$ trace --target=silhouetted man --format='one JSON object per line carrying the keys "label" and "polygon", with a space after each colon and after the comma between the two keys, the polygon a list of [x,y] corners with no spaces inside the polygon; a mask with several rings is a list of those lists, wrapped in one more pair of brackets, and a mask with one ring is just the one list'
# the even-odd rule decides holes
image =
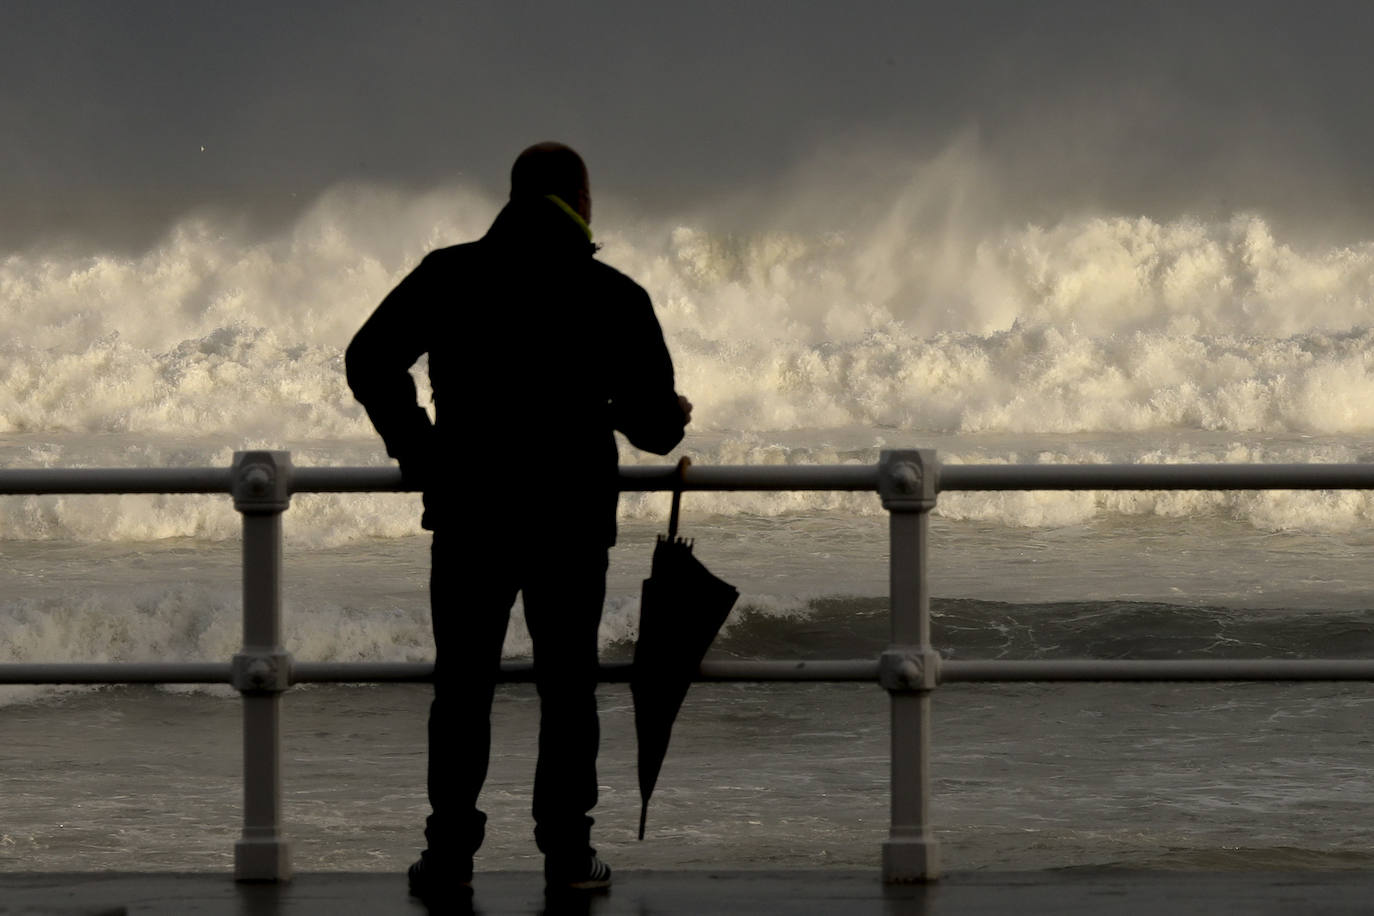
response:
{"label": "silhouetted man", "polygon": [[[512,169],[510,199],[482,240],[433,251],[388,295],[354,338],[346,354],[347,380],[409,482],[424,491],[423,527],[432,530],[431,610],[436,646],[435,694],[429,720],[427,848],[410,870],[411,892],[424,898],[470,882],[486,819],[475,805],[489,765],[491,704],[511,607],[520,591],[533,646],[541,719],[533,801],[535,835],[550,888],[608,887],[611,873],[590,847],[591,810],[597,801],[597,634],[604,598],[608,547],[614,543],[618,457],[613,428],[642,449],[665,455],[681,440],[692,406],[675,393],[673,367],[648,296],[634,281],[592,258],[589,181],[581,157],[562,144],[542,143],[521,152]],[[427,352],[437,421],[419,405],[409,368]]]}

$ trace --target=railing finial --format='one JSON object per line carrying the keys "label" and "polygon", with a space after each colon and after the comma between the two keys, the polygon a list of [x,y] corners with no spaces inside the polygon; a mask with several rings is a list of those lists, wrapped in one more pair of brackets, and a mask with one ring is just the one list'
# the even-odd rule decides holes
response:
{"label": "railing finial", "polygon": [[938,489],[939,463],[934,449],[911,449],[907,450],[884,450],[880,453],[878,491],[884,507],[890,511],[928,511],[934,507]]}
{"label": "railing finial", "polygon": [[271,514],[283,512],[288,508],[291,491],[291,464],[289,452],[257,450],[235,452],[232,473],[232,491],[236,511],[247,514]]}

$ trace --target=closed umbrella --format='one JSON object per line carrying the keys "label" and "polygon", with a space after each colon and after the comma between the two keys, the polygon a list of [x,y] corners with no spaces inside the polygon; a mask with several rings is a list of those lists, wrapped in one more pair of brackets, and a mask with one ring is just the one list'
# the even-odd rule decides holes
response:
{"label": "closed umbrella", "polygon": [[631,681],[638,746],[638,774],[642,802],[638,839],[644,839],[647,808],[666,754],[674,721],[703,658],[738,597],[738,590],[714,575],[693,555],[693,541],[677,537],[682,475],[690,461],[685,457],[678,462],[679,486],[674,489],[668,536],[658,535],[652,561],[651,574],[642,584],[639,634],[635,649]]}

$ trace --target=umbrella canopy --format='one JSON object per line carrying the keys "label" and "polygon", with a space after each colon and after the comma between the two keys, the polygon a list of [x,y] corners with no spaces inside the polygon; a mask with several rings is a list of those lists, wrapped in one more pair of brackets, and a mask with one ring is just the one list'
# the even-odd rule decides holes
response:
{"label": "umbrella canopy", "polygon": [[[638,745],[638,773],[642,804],[638,839],[644,838],[647,810],[669,743],[673,724],[704,655],[738,598],[738,590],[714,575],[692,554],[693,542],[677,537],[681,489],[674,489],[668,536],[659,535],[654,551],[650,578],[643,581],[639,629],[631,680]],[[690,462],[685,456],[679,463],[679,476]]]}

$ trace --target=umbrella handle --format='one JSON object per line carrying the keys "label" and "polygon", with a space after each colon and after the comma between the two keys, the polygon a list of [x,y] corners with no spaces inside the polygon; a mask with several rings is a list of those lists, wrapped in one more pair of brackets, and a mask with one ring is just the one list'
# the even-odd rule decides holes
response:
{"label": "umbrella handle", "polygon": [[668,535],[670,541],[676,538],[679,524],[680,503],[686,468],[691,465],[691,458],[682,455],[678,463],[676,471],[677,476],[672,498]]}

